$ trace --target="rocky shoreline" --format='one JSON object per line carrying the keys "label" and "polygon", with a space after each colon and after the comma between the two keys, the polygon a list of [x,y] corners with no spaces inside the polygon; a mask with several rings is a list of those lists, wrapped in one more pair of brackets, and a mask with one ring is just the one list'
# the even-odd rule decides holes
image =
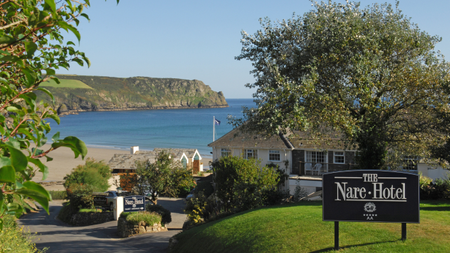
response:
{"label": "rocky shoreline", "polygon": [[228,106],[229,105],[223,106],[219,106],[209,105],[207,106],[196,107],[184,106],[169,106],[147,107],[141,107],[119,108],[101,108],[81,109],[75,110],[61,109],[61,107],[56,110],[59,116],[74,115],[78,114],[81,112],[107,111],[125,111],[146,110],[164,110],[185,109],[198,109],[219,108],[227,108]]}

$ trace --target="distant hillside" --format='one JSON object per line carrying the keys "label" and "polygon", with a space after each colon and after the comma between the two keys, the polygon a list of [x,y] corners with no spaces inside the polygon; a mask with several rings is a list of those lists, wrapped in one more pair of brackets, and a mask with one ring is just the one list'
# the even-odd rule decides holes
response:
{"label": "distant hillside", "polygon": [[[105,111],[128,110],[159,109],[198,108],[208,108],[229,107],[222,92],[215,92],[201,81],[195,80],[188,80],[169,78],[155,78],[143,77],[121,78],[94,76],[57,75],[62,84],[56,84],[54,81],[41,84],[40,87],[44,87],[52,92],[55,98],[56,103],[55,108],[59,114],[71,114],[84,111]],[[36,91],[38,98],[50,102],[50,98],[41,91]]]}

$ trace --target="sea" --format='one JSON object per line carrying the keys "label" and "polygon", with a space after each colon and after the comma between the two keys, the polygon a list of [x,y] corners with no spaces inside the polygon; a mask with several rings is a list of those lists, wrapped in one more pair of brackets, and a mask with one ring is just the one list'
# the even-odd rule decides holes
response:
{"label": "sea", "polygon": [[[93,112],[82,112],[78,114],[61,117],[60,125],[50,120],[51,130],[49,138],[60,131],[60,137],[75,136],[85,142],[88,147],[128,150],[133,146],[139,146],[139,150],[152,150],[156,148],[197,148],[203,157],[211,157],[212,148],[206,146],[213,141],[213,127],[215,127],[215,136],[216,140],[234,128],[229,122],[230,117],[243,118],[243,107],[256,107],[252,99],[226,99],[229,107],[223,108],[185,109],[151,110],[119,111]],[[213,117],[220,121],[220,125],[213,126]]]}

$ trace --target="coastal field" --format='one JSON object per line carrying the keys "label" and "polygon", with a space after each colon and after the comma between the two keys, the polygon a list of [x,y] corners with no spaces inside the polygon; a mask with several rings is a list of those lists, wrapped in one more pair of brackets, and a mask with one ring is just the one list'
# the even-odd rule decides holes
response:
{"label": "coastal field", "polygon": [[64,79],[58,79],[60,80],[60,84],[57,84],[54,80],[46,81],[48,82],[44,82],[39,86],[46,87],[51,87],[70,88],[76,88],[89,89],[93,89],[93,88],[78,80]]}

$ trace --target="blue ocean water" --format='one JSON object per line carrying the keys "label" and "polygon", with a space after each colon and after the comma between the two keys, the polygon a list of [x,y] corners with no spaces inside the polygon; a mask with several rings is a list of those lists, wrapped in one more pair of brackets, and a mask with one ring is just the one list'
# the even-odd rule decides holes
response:
{"label": "blue ocean water", "polygon": [[201,154],[209,156],[212,149],[206,146],[213,141],[213,116],[221,122],[220,126],[215,125],[216,139],[233,129],[226,118],[230,115],[239,118],[243,117],[242,110],[242,106],[255,107],[255,104],[252,99],[227,99],[228,108],[189,109],[159,110],[120,111],[102,112],[83,112],[76,115],[70,115],[62,117],[60,125],[51,122],[52,129],[48,137],[59,131],[62,138],[71,135],[78,137],[91,147],[121,149],[128,149],[132,146],[138,146],[142,150],[151,150],[155,148],[197,148]]}

